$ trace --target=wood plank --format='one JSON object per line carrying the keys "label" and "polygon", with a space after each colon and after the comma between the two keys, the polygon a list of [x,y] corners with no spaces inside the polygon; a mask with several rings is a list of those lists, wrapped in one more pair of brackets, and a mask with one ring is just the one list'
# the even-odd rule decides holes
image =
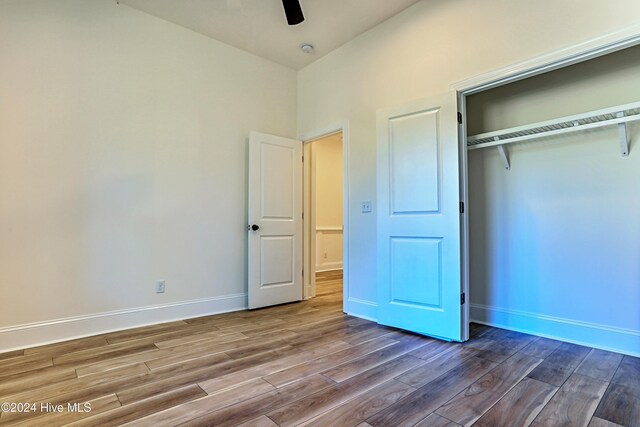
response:
{"label": "wood plank", "polygon": [[276,339],[270,339],[266,340],[258,339],[261,337],[255,337],[247,344],[235,349],[226,350],[225,353],[234,359],[240,359],[248,356],[254,354],[265,351],[273,350],[291,345],[290,340],[298,335],[293,336],[283,333],[281,337]]}
{"label": "wood plank", "polygon": [[250,380],[275,373],[289,368],[324,356],[350,347],[349,345],[340,341],[326,344],[324,346],[300,353],[266,362],[247,369],[210,379],[199,383],[201,388],[210,394],[223,390],[227,388],[236,386]]}
{"label": "wood plank", "polygon": [[540,338],[530,343],[519,351],[522,353],[528,355],[532,357],[541,358],[546,358],[563,343],[559,341],[546,338],[540,337]]}
{"label": "wood plank", "polygon": [[395,344],[398,341],[382,338],[366,342],[366,343],[343,350],[284,370],[267,376],[264,378],[278,388],[291,383],[303,377],[316,374],[369,353]]}
{"label": "wood plank", "polygon": [[556,426],[564,425],[571,426],[587,426],[592,418],[597,406],[607,387],[607,383],[603,381],[594,379],[583,375],[574,374],[571,375],[537,417],[531,425],[531,427]]}
{"label": "wood plank", "polygon": [[0,361],[14,358],[24,356],[24,350],[17,350],[13,351],[1,353],[0,354]]}
{"label": "wood plank", "polygon": [[593,417],[588,427],[623,427],[618,424],[608,421],[595,417]]}
{"label": "wood plank", "polygon": [[574,373],[587,376],[604,381],[611,381],[623,358],[621,354],[595,349],[592,349],[586,357],[576,369]]}
{"label": "wood plank", "polygon": [[184,371],[195,370],[205,367],[209,367],[234,360],[229,357],[226,353],[222,352],[223,353],[206,354],[199,357],[195,355],[186,358],[178,363],[157,367],[154,363],[157,359],[145,363],[148,367],[153,366],[152,372],[156,373]]}
{"label": "wood plank", "polygon": [[463,364],[423,386],[386,409],[366,420],[371,426],[406,425],[413,425],[423,419],[444,403],[496,366],[495,362],[477,357],[473,357],[466,360]]}
{"label": "wood plank", "polygon": [[590,351],[590,348],[568,343],[563,343],[555,350],[535,369],[529,375],[530,378],[536,379],[559,387],[565,382]]}
{"label": "wood plank", "polygon": [[270,410],[281,406],[296,399],[303,398],[333,385],[329,380],[319,375],[314,375],[279,389],[265,393],[261,395],[221,409],[206,414],[190,420],[180,425],[202,427],[206,426],[227,427],[235,426],[242,423],[263,415]]}
{"label": "wood plank", "polygon": [[342,383],[336,384],[321,391],[298,400],[266,414],[281,427],[296,425],[315,417],[360,395],[424,362],[420,359],[405,354],[390,361],[355,376]]}
{"label": "wood plank", "polygon": [[43,368],[16,374],[3,378],[0,382],[0,397],[16,394],[63,381],[77,378],[76,371],[73,367],[67,368],[62,368],[51,366]]}
{"label": "wood plank", "polygon": [[189,345],[196,345],[204,343],[224,343],[244,339],[248,339],[248,336],[238,332],[229,332],[222,334],[215,330],[214,332],[192,335],[157,341],[153,343],[160,349],[166,349],[174,347],[179,347],[184,348]]}
{"label": "wood plank", "polygon": [[266,416],[264,415],[257,418],[253,419],[238,425],[235,427],[278,427],[278,425]]}
{"label": "wood plank", "polygon": [[0,381],[2,381],[6,378],[18,374],[36,370],[52,366],[53,362],[51,358],[43,357],[39,355],[29,355],[24,357],[6,359],[0,362]]}
{"label": "wood plank", "polygon": [[415,425],[414,427],[459,427],[459,424],[445,418],[435,413],[433,413]]}
{"label": "wood plank", "polygon": [[614,423],[629,427],[640,427],[640,388],[630,387],[616,383],[611,383],[606,391],[604,396],[596,411],[595,416],[604,420]]}
{"label": "wood plank", "polygon": [[196,385],[190,385],[185,387],[169,391],[155,396],[151,398],[128,405],[123,406],[82,420],[73,424],[74,427],[103,427],[118,426],[136,420],[150,414],[154,413],[206,396],[206,393]]}
{"label": "wood plank", "polygon": [[[60,413],[46,413],[34,418],[28,418],[22,421],[10,424],[15,427],[46,427],[68,425],[72,423],[83,419],[121,406],[115,394],[109,395],[94,399],[86,403],[90,406],[90,411],[84,412],[77,412],[69,411],[67,406],[66,410]],[[84,404],[80,406],[84,410]]]}
{"label": "wood plank", "polygon": [[501,342],[487,337],[484,335],[477,339],[467,342],[461,345],[477,350],[477,356],[483,358],[499,363],[504,361],[516,353],[521,348],[527,344],[521,342],[517,345],[513,345],[508,342]]}
{"label": "wood plank", "polygon": [[302,425],[309,426],[322,427],[326,426],[339,427],[350,427],[355,425],[389,406],[416,389],[396,380],[391,380],[372,389],[356,398],[336,407],[313,419]]}
{"label": "wood plank", "polygon": [[477,323],[470,323],[469,326],[469,333],[470,339],[475,338],[477,338],[481,336],[487,332],[492,329],[492,327],[485,325]]}
{"label": "wood plank", "polygon": [[110,370],[117,369],[136,364],[143,363],[156,357],[160,354],[161,350],[156,348],[149,350],[106,359],[86,365],[82,364],[75,369],[78,378],[101,373],[106,372]]}
{"label": "wood plank", "polygon": [[133,363],[146,362],[150,369],[154,369],[179,363],[193,359],[224,352],[218,345],[224,343],[248,338],[242,334],[231,334],[220,337],[212,338],[191,344],[187,344],[161,349],[155,348],[151,350],[122,356],[109,358],[101,361],[81,366],[77,369],[78,377],[82,377],[88,375],[126,366]]}
{"label": "wood plank", "polygon": [[185,321],[177,321],[166,323],[157,324],[141,327],[133,328],[106,334],[103,336],[109,344],[116,344],[122,342],[131,341],[172,331],[184,331],[188,325]]}
{"label": "wood plank", "polygon": [[212,395],[205,396],[182,405],[172,407],[163,411],[157,411],[153,414],[137,420],[134,425],[138,426],[177,425],[179,424],[228,406],[244,401],[271,391],[275,389],[273,386],[261,379],[257,379],[243,385]]}
{"label": "wood plank", "polygon": [[549,384],[529,378],[525,378],[519,383],[501,399],[472,426],[477,427],[528,427],[535,418],[556,392],[558,388]]}
{"label": "wood plank", "polygon": [[446,352],[427,360],[425,364],[413,369],[398,377],[396,379],[413,387],[418,388],[432,381],[438,377],[448,372],[452,369],[460,365],[470,358],[477,355],[477,350],[460,346],[456,346],[446,350]]}
{"label": "wood plank", "polygon": [[[352,345],[358,345],[377,338],[388,337],[392,331],[388,328],[383,326],[362,331],[356,333],[343,336],[342,340]],[[337,338],[331,336],[327,338],[334,340]]]}
{"label": "wood plank", "polygon": [[203,366],[197,369],[188,369],[182,366],[171,367],[168,370],[160,372],[153,372],[149,377],[150,381],[148,381],[143,384],[130,387],[118,392],[118,397],[123,404],[128,404],[135,401],[142,400],[167,390],[190,384],[199,383],[215,377],[225,375],[229,373],[243,370],[255,365],[275,358],[282,357],[283,353],[276,351],[266,352],[242,359],[231,359],[209,366]]}
{"label": "wood plank", "polygon": [[337,367],[321,372],[324,376],[336,382],[341,382],[367,370],[375,367],[396,358],[424,345],[431,341],[417,336],[400,337],[398,343],[370,353],[362,357],[352,360]]}
{"label": "wood plank", "polygon": [[461,425],[469,426],[478,419],[540,363],[543,359],[533,358],[524,354],[518,353],[507,360],[466,388],[444,405],[434,412]]}
{"label": "wood plank", "polygon": [[409,354],[427,361],[434,357],[438,357],[448,352],[451,352],[458,348],[462,346],[454,343],[439,340],[435,340],[415,350],[410,353]]}
{"label": "wood plank", "polygon": [[107,359],[144,352],[157,349],[154,344],[144,343],[140,344],[136,343],[125,342],[120,344],[112,344],[75,352],[64,354],[54,357],[53,362],[56,366],[76,366],[100,362]]}
{"label": "wood plank", "polygon": [[619,366],[619,367],[612,380],[612,382],[631,388],[640,390],[640,358],[629,356],[624,356],[622,361]]}
{"label": "wood plank", "polygon": [[36,347],[29,348],[24,350],[24,354],[27,355],[40,354],[40,355],[53,358],[59,355],[72,353],[76,351],[81,351],[93,348],[107,346],[108,344],[104,336],[100,335],[99,336],[95,336],[71,340],[59,343],[50,344]]}
{"label": "wood plank", "polygon": [[[26,391],[3,398],[3,400],[11,402],[32,402],[37,404],[44,403],[56,404],[83,403],[113,393],[121,386],[135,384],[144,380],[149,372],[145,364],[138,364],[100,374],[96,374],[82,379],[67,380],[35,389]],[[25,418],[25,414],[10,414],[19,419]]]}

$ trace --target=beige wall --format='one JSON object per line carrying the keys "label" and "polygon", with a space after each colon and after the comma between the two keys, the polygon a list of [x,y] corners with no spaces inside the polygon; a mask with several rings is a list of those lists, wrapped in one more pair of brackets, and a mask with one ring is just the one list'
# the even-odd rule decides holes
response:
{"label": "beige wall", "polygon": [[340,133],[335,135],[313,142],[313,159],[315,168],[316,220],[316,226],[321,227],[342,227],[343,215],[342,209],[343,203],[343,174],[342,151],[342,134]]}
{"label": "beige wall", "polygon": [[372,200],[376,210],[376,133],[375,118],[376,110],[447,91],[453,83],[548,52],[592,39],[603,34],[635,24],[640,13],[640,3],[634,0],[616,0],[610,3],[591,0],[542,0],[533,2],[524,0],[431,0],[420,2],[303,69],[298,74],[298,132],[304,134],[343,120],[349,121],[349,194],[350,198],[349,251],[349,299],[345,306],[348,312],[372,318],[376,317],[376,215],[361,213],[359,204],[364,200]]}
{"label": "beige wall", "polygon": [[343,169],[342,132],[334,135],[312,142],[312,151],[315,187],[316,241],[316,271],[342,268],[343,256],[342,234],[343,218]]}
{"label": "beige wall", "polygon": [[[296,136],[296,72],[112,1],[102,0],[1,0],[0,5],[0,298],[0,349],[200,313],[244,307],[246,296],[246,212],[247,138],[251,129],[291,137]],[[57,326],[20,329],[19,325],[85,316]],[[166,279],[166,294],[154,294],[154,281]],[[176,303],[184,304],[139,312],[137,308]],[[112,316],[94,316],[108,311]]]}

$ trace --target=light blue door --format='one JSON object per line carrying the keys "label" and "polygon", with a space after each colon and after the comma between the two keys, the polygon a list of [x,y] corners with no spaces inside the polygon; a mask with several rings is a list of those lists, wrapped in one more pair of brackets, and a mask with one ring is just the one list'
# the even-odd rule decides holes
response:
{"label": "light blue door", "polygon": [[378,187],[378,260],[378,323],[459,342],[462,338],[462,299],[460,183],[457,107],[457,95],[453,92],[393,108],[379,111],[377,119]]}

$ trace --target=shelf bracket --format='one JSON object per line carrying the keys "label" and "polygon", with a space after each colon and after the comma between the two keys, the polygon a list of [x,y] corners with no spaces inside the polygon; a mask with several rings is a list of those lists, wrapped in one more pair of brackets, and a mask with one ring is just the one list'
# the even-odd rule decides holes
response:
{"label": "shelf bracket", "polygon": [[[629,157],[629,148],[627,132],[626,123],[618,123],[618,129],[620,145],[621,153],[623,157]],[[615,114],[617,118],[621,118],[625,117],[623,112],[619,112]]]}
{"label": "shelf bracket", "polygon": [[[508,156],[506,149],[503,145],[497,145],[497,149],[500,155],[502,161],[505,167],[505,170],[510,170],[511,168]],[[493,140],[497,141],[500,139],[497,137]]]}

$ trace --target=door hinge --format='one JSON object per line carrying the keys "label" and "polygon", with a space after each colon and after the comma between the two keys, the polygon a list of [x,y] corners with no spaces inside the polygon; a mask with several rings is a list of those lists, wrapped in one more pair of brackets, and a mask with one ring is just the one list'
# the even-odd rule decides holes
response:
{"label": "door hinge", "polygon": [[302,212],[302,219],[304,219],[304,212]]}
{"label": "door hinge", "polygon": [[460,201],[459,206],[459,210],[461,214],[463,214],[465,210],[464,203],[463,201]]}
{"label": "door hinge", "polygon": [[466,301],[466,296],[464,295],[467,295],[463,292],[461,295],[461,305],[464,305]]}
{"label": "door hinge", "polygon": [[304,156],[302,156],[302,161],[304,164]]}
{"label": "door hinge", "polygon": [[463,113],[459,112],[457,114],[457,119],[459,124],[462,124],[462,114]]}

